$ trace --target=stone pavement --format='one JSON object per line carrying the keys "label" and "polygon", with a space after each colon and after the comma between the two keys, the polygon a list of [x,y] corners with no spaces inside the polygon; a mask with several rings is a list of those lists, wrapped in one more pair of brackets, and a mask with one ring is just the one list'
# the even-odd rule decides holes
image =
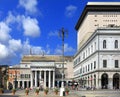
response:
{"label": "stone pavement", "polygon": [[81,94],[81,96],[90,97],[120,97],[120,90],[86,90],[84,91],[77,91],[76,94],[80,96]]}
{"label": "stone pavement", "polygon": [[[77,91],[72,91],[74,90],[70,91],[69,95],[64,96],[66,97],[120,97],[120,90],[91,90]],[[31,90],[33,91],[30,91],[28,96],[26,96],[25,91],[26,90],[20,90],[18,91],[17,91],[15,95],[11,95],[13,94],[9,92],[10,93],[5,93],[2,95],[0,95],[0,97],[60,97],[59,92],[58,95],[54,94],[54,92],[53,91],[49,91],[49,92],[46,96],[43,91],[40,91],[39,95],[37,95],[36,96],[35,91]]]}
{"label": "stone pavement", "polygon": [[[16,92],[15,95],[12,95],[12,93],[5,93],[1,95],[0,96],[1,97],[61,97],[59,93],[57,94],[59,95],[54,94],[54,92],[53,91],[49,91],[49,92],[46,96],[43,91],[40,91],[39,95],[36,95],[34,91],[33,90],[28,93],[30,94],[26,96],[25,91],[26,90],[20,90]],[[65,95],[65,97],[82,97],[80,96],[79,96],[73,92],[70,92],[69,95]]]}

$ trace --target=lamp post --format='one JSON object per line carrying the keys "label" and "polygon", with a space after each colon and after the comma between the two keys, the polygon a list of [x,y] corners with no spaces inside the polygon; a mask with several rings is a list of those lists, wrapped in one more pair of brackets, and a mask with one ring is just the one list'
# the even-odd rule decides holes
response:
{"label": "lamp post", "polygon": [[62,81],[60,91],[60,96],[65,96],[63,94],[65,90],[64,85],[64,39],[67,35],[67,30],[66,32],[64,28],[62,28],[59,33],[59,35],[62,39],[62,63],[63,61],[62,68]]}

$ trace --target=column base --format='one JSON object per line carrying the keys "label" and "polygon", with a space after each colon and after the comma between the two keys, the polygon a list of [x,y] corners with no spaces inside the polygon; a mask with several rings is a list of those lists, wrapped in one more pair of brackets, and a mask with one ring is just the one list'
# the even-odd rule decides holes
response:
{"label": "column base", "polygon": [[65,96],[65,93],[64,95],[65,91],[65,89],[66,88],[62,87],[60,89],[60,96]]}

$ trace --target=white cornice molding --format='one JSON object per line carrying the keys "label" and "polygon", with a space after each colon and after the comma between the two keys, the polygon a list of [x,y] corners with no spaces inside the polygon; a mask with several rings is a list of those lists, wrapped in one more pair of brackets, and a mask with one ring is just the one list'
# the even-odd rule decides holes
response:
{"label": "white cornice molding", "polygon": [[87,5],[120,5],[120,2],[88,2]]}

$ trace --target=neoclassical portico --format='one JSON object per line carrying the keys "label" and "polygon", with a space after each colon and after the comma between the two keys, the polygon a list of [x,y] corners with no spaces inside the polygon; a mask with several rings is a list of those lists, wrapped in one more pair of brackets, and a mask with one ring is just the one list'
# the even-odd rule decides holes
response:
{"label": "neoclassical portico", "polygon": [[30,78],[31,84],[31,88],[36,87],[40,87],[41,86],[45,88],[45,87],[49,87],[49,88],[53,87],[54,89],[55,85],[55,69],[54,64],[50,64],[52,65],[48,64],[47,64],[43,66],[42,64],[42,68],[39,63],[39,67],[37,64],[37,66],[33,65],[35,66],[31,66],[31,80]]}

